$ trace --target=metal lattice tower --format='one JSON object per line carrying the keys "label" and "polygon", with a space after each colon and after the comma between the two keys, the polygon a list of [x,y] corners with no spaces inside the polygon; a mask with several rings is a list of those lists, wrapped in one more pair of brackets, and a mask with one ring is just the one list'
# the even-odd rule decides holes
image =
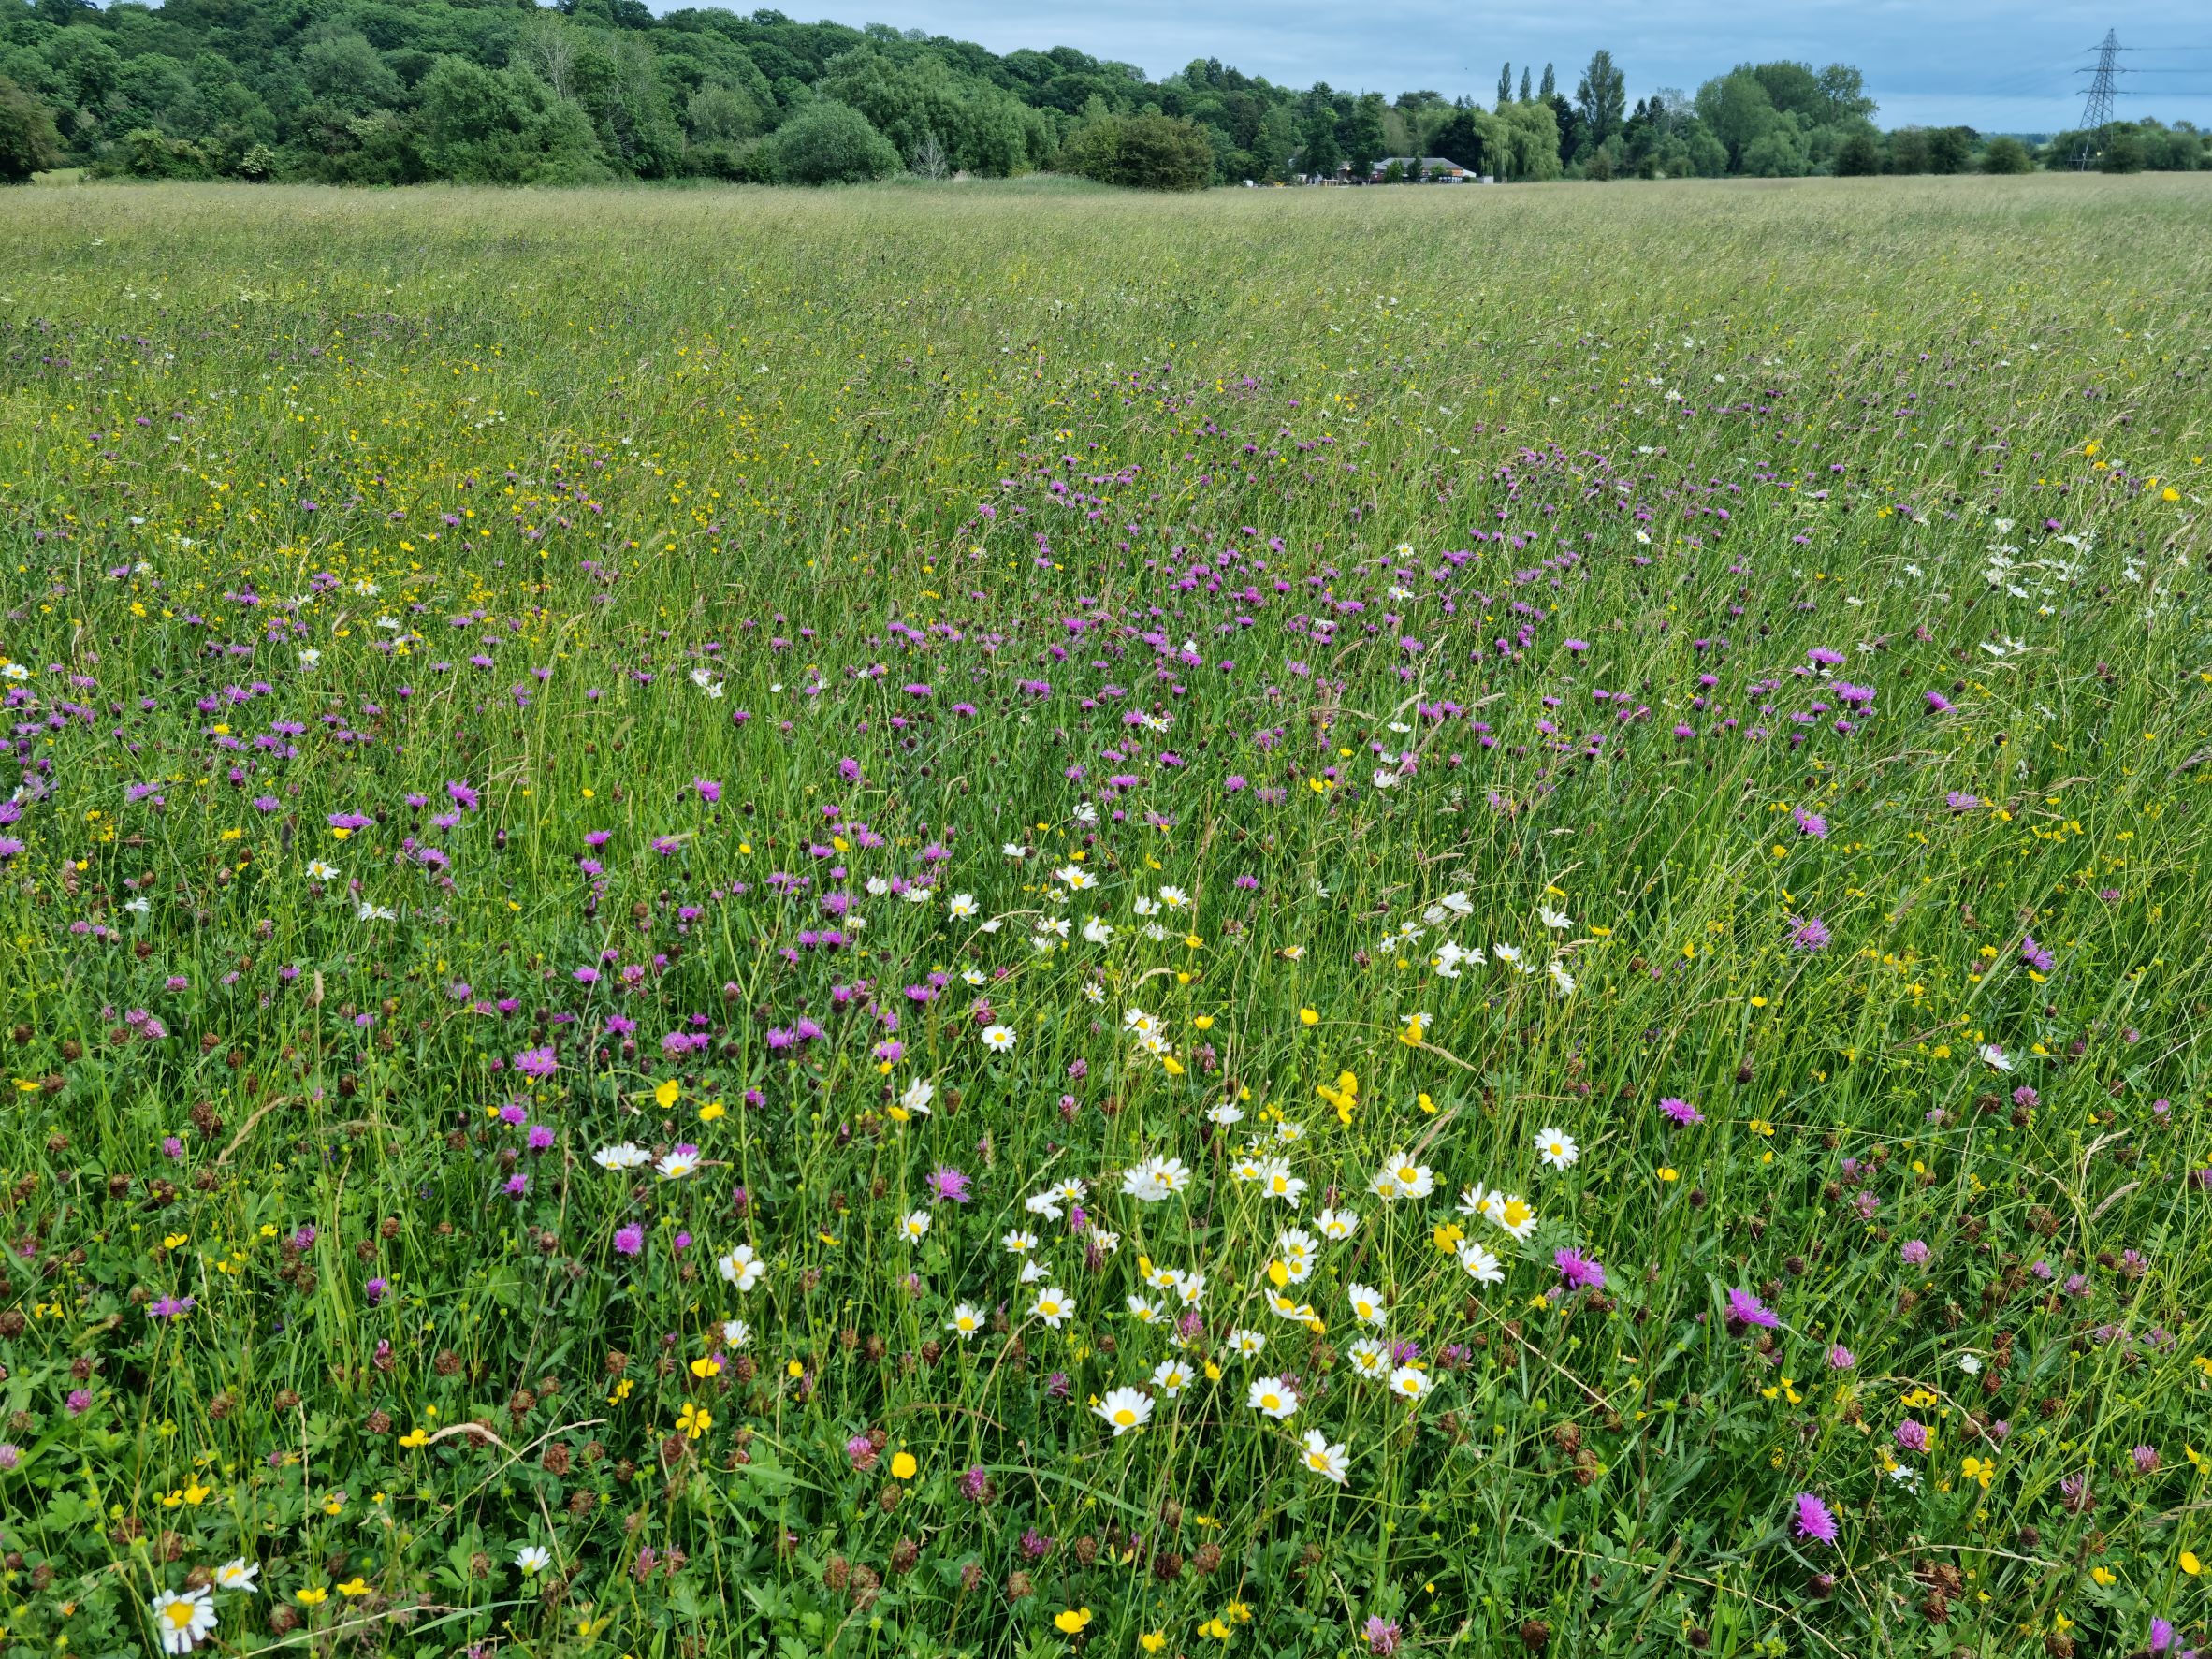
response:
{"label": "metal lattice tower", "polygon": [[[2086,95],[2081,125],[2086,135],[2096,135],[2113,120],[2116,91],[2115,78],[2118,70],[2117,59],[2122,48],[2117,40],[2117,31],[2108,29],[2107,35],[2096,50],[2097,59]],[[2093,141],[2086,136],[2074,159],[2077,170],[2086,168],[2092,159]]]}

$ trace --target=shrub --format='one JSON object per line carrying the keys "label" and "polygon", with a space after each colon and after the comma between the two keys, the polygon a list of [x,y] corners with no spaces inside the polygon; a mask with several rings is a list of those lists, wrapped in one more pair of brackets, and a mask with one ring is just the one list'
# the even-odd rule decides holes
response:
{"label": "shrub", "polygon": [[1834,172],[1839,176],[1869,176],[1880,173],[1884,169],[1881,144],[1872,133],[1862,130],[1850,134],[1839,149],[1834,162]]}
{"label": "shrub", "polygon": [[810,185],[860,182],[886,177],[901,167],[897,153],[857,109],[833,100],[819,99],[793,116],[767,140],[768,156],[777,178],[785,182]]}
{"label": "shrub", "polygon": [[1202,130],[1189,121],[1160,116],[1113,117],[1098,122],[1070,139],[1062,156],[1063,168],[1103,182],[1128,188],[1184,191],[1203,189],[1212,182],[1214,164],[1212,146]]}
{"label": "shrub", "polygon": [[1999,138],[1989,144],[1981,160],[1981,168],[1985,173],[2000,175],[2022,174],[2030,170],[2031,159],[2026,147],[2020,140],[2011,138]]}

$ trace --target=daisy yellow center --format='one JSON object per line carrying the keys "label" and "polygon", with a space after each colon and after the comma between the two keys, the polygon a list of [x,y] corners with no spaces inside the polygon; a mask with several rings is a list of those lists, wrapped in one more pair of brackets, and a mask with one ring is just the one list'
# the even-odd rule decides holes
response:
{"label": "daisy yellow center", "polygon": [[1135,1413],[1129,1408],[1125,1406],[1117,1409],[1114,1415],[1114,1421],[1120,1426],[1133,1426],[1136,1419]]}
{"label": "daisy yellow center", "polygon": [[165,1609],[165,1615],[172,1626],[181,1629],[188,1627],[195,1618],[196,1608],[192,1602],[182,1599],[171,1600]]}

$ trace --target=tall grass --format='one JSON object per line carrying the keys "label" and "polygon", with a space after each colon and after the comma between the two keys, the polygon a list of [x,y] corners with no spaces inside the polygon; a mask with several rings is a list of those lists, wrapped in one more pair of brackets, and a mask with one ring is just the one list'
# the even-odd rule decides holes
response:
{"label": "tall grass", "polygon": [[0,1002],[10,1028],[0,1482],[8,1643],[91,1654],[173,1647],[648,1655],[1125,1652],[2119,1653],[2201,1641],[2206,1404],[2205,770],[2206,191],[2185,176],[1134,196],[1028,187],[522,195],[128,186],[0,196],[0,511],[14,797],[0,826]]}

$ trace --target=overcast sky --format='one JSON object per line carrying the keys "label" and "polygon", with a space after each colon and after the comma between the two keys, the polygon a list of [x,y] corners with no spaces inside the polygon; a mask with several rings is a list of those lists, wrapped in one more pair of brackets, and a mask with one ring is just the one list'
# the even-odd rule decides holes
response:
{"label": "overcast sky", "polygon": [[[1440,0],[1362,6],[1340,0],[1118,0],[1118,4],[1059,7],[997,0],[837,0],[836,22],[886,23],[976,41],[997,52],[1068,44],[1098,56],[1136,63],[1156,79],[1206,55],[1276,82],[1396,93],[1416,88],[1492,97],[1501,62],[1553,64],[1567,93],[1593,50],[1604,46],[1626,70],[1630,101],[1664,85],[1688,90],[1739,61],[1847,62],[1863,70],[1884,125],[1967,124],[1987,131],[2035,132],[2063,129],[2078,121],[2091,48],[2112,27],[2127,47],[2119,111],[2212,125],[2212,7],[2200,0],[2155,0],[2107,12],[2030,0],[1799,0],[1787,6],[1730,4],[1725,0],[1648,0],[1637,5],[1504,7]],[[782,0],[787,16],[816,16],[807,0]]]}

